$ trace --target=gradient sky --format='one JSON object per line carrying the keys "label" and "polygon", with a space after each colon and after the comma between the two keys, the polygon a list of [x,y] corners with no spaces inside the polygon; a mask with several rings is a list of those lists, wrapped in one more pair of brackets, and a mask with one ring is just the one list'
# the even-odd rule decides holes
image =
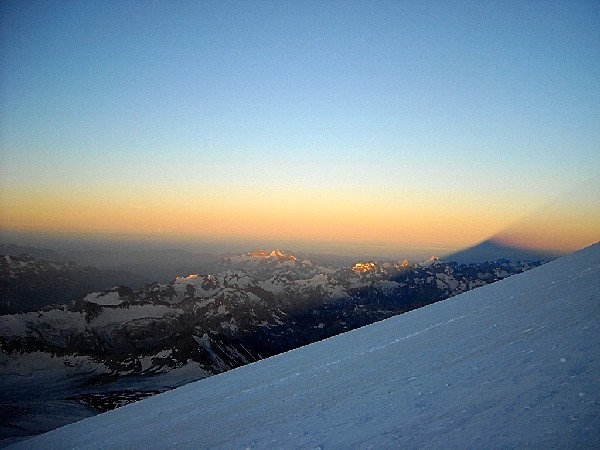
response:
{"label": "gradient sky", "polygon": [[575,250],[600,238],[600,2],[294,1],[162,1],[5,1],[1,2],[0,96],[0,230],[85,234],[95,233],[213,241],[294,242],[302,245],[399,249],[411,246],[460,248],[498,234],[528,247]]}

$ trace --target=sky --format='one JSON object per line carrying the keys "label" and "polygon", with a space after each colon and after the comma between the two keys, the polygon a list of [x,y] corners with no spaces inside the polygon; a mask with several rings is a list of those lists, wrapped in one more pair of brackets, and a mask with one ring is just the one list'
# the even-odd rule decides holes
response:
{"label": "sky", "polygon": [[295,246],[297,250],[396,251],[417,247],[459,249],[495,236],[521,246],[571,251],[600,240],[600,42],[600,2],[562,2],[272,1],[86,1],[3,1],[0,6],[0,230],[75,236],[138,237],[158,241],[242,243],[256,247],[265,242]]}

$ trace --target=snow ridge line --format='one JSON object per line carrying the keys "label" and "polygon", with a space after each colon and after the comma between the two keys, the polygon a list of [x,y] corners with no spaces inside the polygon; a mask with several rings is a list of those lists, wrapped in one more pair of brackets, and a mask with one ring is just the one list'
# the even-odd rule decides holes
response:
{"label": "snow ridge line", "polygon": [[[399,338],[394,339],[393,341],[388,344],[378,346],[373,348],[368,351],[370,353],[376,350],[379,350],[400,342],[407,339],[415,337],[419,335],[430,331],[440,326],[445,325],[464,318],[468,315],[462,315],[457,317],[452,318],[446,321],[435,324],[424,329]],[[365,352],[361,353],[365,355]]]}

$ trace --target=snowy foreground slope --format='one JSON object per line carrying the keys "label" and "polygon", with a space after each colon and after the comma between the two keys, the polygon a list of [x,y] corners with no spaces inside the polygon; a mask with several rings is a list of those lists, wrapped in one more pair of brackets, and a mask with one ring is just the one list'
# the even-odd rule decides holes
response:
{"label": "snowy foreground slope", "polygon": [[478,447],[600,447],[600,243],[536,269],[423,308],[354,331],[194,383],[16,444],[14,448],[285,448]]}

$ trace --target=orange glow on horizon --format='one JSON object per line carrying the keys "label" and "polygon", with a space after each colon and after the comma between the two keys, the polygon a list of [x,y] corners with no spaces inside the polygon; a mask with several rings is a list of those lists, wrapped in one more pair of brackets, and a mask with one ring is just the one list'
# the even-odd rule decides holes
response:
{"label": "orange glow on horizon", "polygon": [[174,197],[113,191],[111,195],[85,192],[39,192],[34,190],[13,195],[19,202],[11,202],[4,195],[0,220],[0,228],[6,230],[41,232],[121,234],[139,235],[157,239],[190,237],[215,240],[272,240],[324,242],[362,245],[421,246],[464,248],[495,236],[500,240],[520,247],[566,251],[575,250],[598,240],[600,219],[586,210],[569,213],[567,221],[564,214],[549,213],[532,219],[518,221],[527,205],[515,206],[515,202],[495,203],[492,209],[488,200],[428,196],[401,198],[390,196],[370,196],[364,193],[287,191],[203,192]]}
{"label": "orange glow on horizon", "polygon": [[0,225],[3,229],[85,233],[129,233],[168,236],[189,235],[209,238],[276,239],[345,242],[387,242],[391,243],[412,242],[424,244],[453,242],[461,245],[486,236],[486,230],[495,227],[494,218],[484,217],[454,216],[446,212],[435,212],[431,209],[388,208],[369,205],[358,207],[341,203],[336,204],[324,203],[311,204],[298,202],[293,206],[260,204],[208,205],[200,203],[196,205],[166,204],[150,206],[95,202],[74,202],[59,198],[42,204],[27,205],[21,204],[4,214]]}

